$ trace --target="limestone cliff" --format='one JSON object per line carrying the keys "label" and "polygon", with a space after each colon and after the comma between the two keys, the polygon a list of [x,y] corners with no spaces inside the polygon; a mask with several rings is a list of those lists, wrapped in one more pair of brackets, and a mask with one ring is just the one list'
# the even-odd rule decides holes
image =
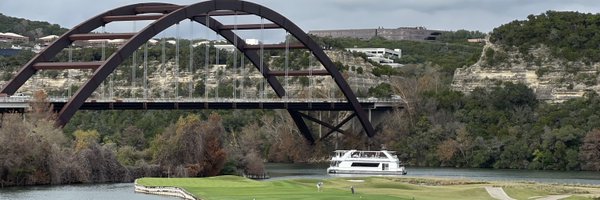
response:
{"label": "limestone cliff", "polygon": [[493,44],[487,40],[481,56],[477,63],[456,70],[453,78],[452,89],[468,93],[478,87],[487,88],[491,87],[500,82],[506,82],[521,83],[526,85],[534,91],[538,99],[553,102],[561,102],[571,98],[580,97],[587,91],[595,91],[600,93],[600,87],[598,84],[598,78],[600,63],[588,63],[567,61],[556,58],[550,54],[549,49],[543,45],[539,45],[529,50],[527,54],[520,53],[516,48]]}
{"label": "limestone cliff", "polygon": [[[203,65],[195,67],[196,71],[193,75],[180,70],[179,78],[175,78],[173,69],[176,65],[172,60],[168,60],[164,69],[157,60],[149,62],[148,77],[147,81],[149,98],[175,97],[175,81],[179,82],[180,88],[178,96],[187,96],[190,81],[201,81],[206,75]],[[32,94],[36,90],[44,90],[53,97],[68,97],[73,93],[90,78],[91,72],[83,70],[69,70],[69,73],[65,72],[57,73],[53,76],[48,73],[42,72],[30,79],[19,89],[18,93]],[[350,86],[359,97],[367,97],[368,89],[384,82],[389,82],[388,76],[376,77],[371,73],[374,66],[360,57],[357,57],[346,51],[326,51],[327,55],[335,62],[339,62],[348,68],[341,72]],[[220,76],[218,71],[223,71],[226,65],[213,65],[209,70],[207,86],[211,91],[218,87],[217,78],[221,79],[220,84],[226,85],[231,83],[235,76],[239,89],[245,96],[254,97],[258,95],[257,86],[264,80],[256,68],[247,62],[244,70],[235,75],[223,72]],[[131,66],[121,66],[113,73],[116,77],[112,88],[114,94],[110,95],[111,87],[107,80],[92,93],[92,98],[106,98],[110,96],[125,98],[142,97],[144,92],[142,73],[137,71],[135,86],[131,82],[131,76],[129,72]],[[335,94],[339,90],[330,76],[314,76],[310,86],[314,89],[321,91],[314,96],[321,97],[328,97]],[[306,86],[297,78],[289,78],[289,91],[296,96],[306,95]],[[310,65],[316,70],[325,69],[313,58]],[[17,71],[0,71],[0,77],[6,73],[13,74]],[[0,80],[0,86],[5,85],[7,81]],[[67,91],[70,85],[72,88],[71,92]],[[15,70],[21,67],[15,65]],[[137,69],[142,69],[141,64]],[[273,58],[267,58],[272,62]],[[280,79],[283,85],[284,79]],[[239,86],[244,83],[244,87]]]}

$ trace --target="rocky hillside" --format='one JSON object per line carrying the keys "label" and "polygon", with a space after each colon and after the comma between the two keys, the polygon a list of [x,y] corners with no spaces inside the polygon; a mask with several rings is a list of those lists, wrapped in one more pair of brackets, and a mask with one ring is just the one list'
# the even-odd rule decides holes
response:
{"label": "rocky hillside", "polygon": [[[148,82],[149,96],[153,98],[163,97],[174,97],[175,80],[179,83],[180,90],[178,96],[188,96],[189,81],[196,80],[193,86],[196,96],[204,91],[203,79],[206,75],[202,65],[203,61],[197,61],[199,66],[195,66],[196,72],[192,74],[187,73],[185,68],[182,68],[178,79],[174,77],[175,62],[169,54],[165,70],[157,60],[149,62]],[[335,63],[341,67],[343,75],[347,78],[347,82],[359,97],[367,97],[369,89],[385,82],[389,82],[388,77],[377,77],[371,73],[375,66],[360,57],[355,57],[352,53],[345,51],[331,50],[326,52]],[[84,70],[69,70],[69,72],[47,71],[42,73],[28,81],[20,88],[19,92],[30,94],[35,90],[43,89],[52,96],[69,96],[68,90],[69,86],[75,91],[89,79],[91,72]],[[214,90],[218,88],[221,97],[230,97],[232,93],[232,83],[234,76],[238,82],[244,79],[244,88],[238,88],[249,97],[254,97],[258,95],[257,88],[263,80],[258,71],[246,61],[245,70],[235,75],[226,70],[226,65],[212,65],[209,71],[208,87],[210,96],[215,94]],[[113,85],[114,96],[126,98],[133,97],[141,97],[143,93],[142,70],[141,62],[138,67],[135,86],[131,82],[131,64],[127,61],[115,70],[115,81]],[[324,76],[315,76],[312,83],[300,78],[290,78],[289,85],[292,96],[300,96],[307,95],[306,86],[310,84],[319,91],[314,94],[318,97],[326,97],[336,93],[330,90],[338,90],[332,78]],[[100,86],[93,95],[94,98],[104,98],[109,96],[110,85],[106,80],[104,85]],[[1,71],[0,76],[11,77],[20,68],[15,65],[11,71]],[[267,58],[270,65],[274,65],[279,56]],[[312,61],[311,67],[318,69],[323,67],[317,65],[316,61]],[[6,84],[6,80],[0,80],[0,85]],[[221,55],[228,55],[228,52],[221,52]],[[183,61],[188,59],[183,53]],[[282,85],[285,80],[281,79]],[[218,84],[216,78],[220,79]],[[229,58],[231,56],[223,56]]]}
{"label": "rocky hillside", "polygon": [[581,96],[587,91],[593,91],[600,92],[597,75],[599,74],[600,58],[597,48],[600,43],[600,37],[592,33],[600,31],[600,19],[598,14],[585,14],[573,12],[559,12],[549,11],[538,16],[530,15],[527,20],[519,21],[514,21],[496,28],[490,36],[478,62],[468,67],[460,68],[455,71],[452,87],[456,90],[468,93],[477,87],[489,88],[497,85],[501,82],[506,81],[525,84],[534,90],[538,99],[559,102],[572,98]]}

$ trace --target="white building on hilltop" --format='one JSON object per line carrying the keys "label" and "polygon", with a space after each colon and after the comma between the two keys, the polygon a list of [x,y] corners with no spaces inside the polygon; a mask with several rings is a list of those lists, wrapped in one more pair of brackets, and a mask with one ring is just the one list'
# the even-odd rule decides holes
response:
{"label": "white building on hilltop", "polygon": [[394,63],[394,59],[398,59],[402,57],[402,53],[401,49],[394,49],[394,50],[383,48],[346,48],[347,51],[364,53],[366,54],[368,59],[375,62],[393,67],[400,67],[403,65],[398,63]]}
{"label": "white building on hilltop", "polygon": [[[217,40],[219,41],[213,41],[206,40],[198,42],[197,42],[193,44],[194,47],[201,46],[199,45],[204,45],[214,43],[224,43],[222,44],[215,44],[214,46],[219,49],[223,50],[232,51],[235,49],[233,45],[228,43],[226,40],[221,40],[223,41]],[[255,39],[245,39],[245,43],[248,45],[258,45],[260,44],[259,40]]]}
{"label": "white building on hilltop", "polygon": [[8,32],[6,33],[1,33],[0,31],[0,42],[11,42],[9,43],[16,42],[28,42],[29,40],[29,38],[18,34]]}
{"label": "white building on hilltop", "polygon": [[59,38],[59,36],[57,35],[49,35],[47,36],[38,38],[38,39],[40,42],[42,46],[48,46],[53,42]]}

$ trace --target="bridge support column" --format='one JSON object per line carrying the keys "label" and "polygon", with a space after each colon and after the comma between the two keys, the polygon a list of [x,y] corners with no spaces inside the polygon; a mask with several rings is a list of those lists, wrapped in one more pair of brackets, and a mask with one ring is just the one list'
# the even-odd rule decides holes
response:
{"label": "bridge support column", "polygon": [[304,121],[304,120],[301,113],[299,111],[293,110],[288,110],[289,113],[292,118],[297,126],[300,132],[304,137],[311,145],[314,144],[315,140],[309,128]]}

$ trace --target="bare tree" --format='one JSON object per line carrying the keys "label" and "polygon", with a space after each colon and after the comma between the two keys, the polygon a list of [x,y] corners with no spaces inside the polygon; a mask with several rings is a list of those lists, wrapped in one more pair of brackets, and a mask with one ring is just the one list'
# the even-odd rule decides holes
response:
{"label": "bare tree", "polygon": [[300,134],[295,127],[295,125],[287,113],[278,111],[273,119],[267,123],[263,122],[265,127],[269,127],[265,131],[266,133],[270,133],[269,137],[269,143],[272,144],[269,153],[268,157],[270,161],[281,162],[303,162],[308,160],[311,150],[305,139]]}
{"label": "bare tree", "polygon": [[34,123],[34,125],[37,120],[51,120],[55,118],[55,114],[53,111],[53,107],[48,98],[48,95],[42,90],[38,91],[37,91],[33,93],[33,98],[29,103],[31,108],[30,112],[26,113],[30,121]]}
{"label": "bare tree", "polygon": [[17,114],[9,114],[4,116],[0,130],[0,162],[0,185],[21,185],[42,184],[59,183],[61,180],[61,163],[65,158],[62,150],[66,144],[66,140],[63,135],[62,131],[54,126],[54,122],[46,119],[38,119],[35,124],[28,120],[23,120],[21,116]]}
{"label": "bare tree", "polygon": [[586,134],[585,138],[583,139],[583,143],[580,149],[579,155],[579,159],[582,163],[582,169],[587,170],[600,171],[600,129],[594,129]]}
{"label": "bare tree", "polygon": [[409,122],[414,125],[414,121],[415,109],[417,103],[419,90],[416,78],[405,78],[399,77],[392,79],[391,84],[394,93],[398,94],[401,98],[402,102],[404,103],[405,109],[408,114]]}
{"label": "bare tree", "polygon": [[439,73],[434,69],[430,67],[425,67],[423,74],[417,74],[413,77],[392,77],[391,82],[391,86],[394,93],[400,96],[405,106],[408,116],[410,122],[413,126],[415,122],[415,116],[418,111],[418,107],[420,103],[421,98],[421,94],[426,91],[437,91],[439,87],[440,81],[440,77]]}
{"label": "bare tree", "polygon": [[141,129],[134,126],[129,126],[123,130],[120,135],[121,135],[120,140],[120,145],[124,146],[127,145],[131,146],[138,150],[142,150],[146,145],[146,140],[143,132]]}
{"label": "bare tree", "polygon": [[449,138],[438,145],[436,151],[437,157],[443,162],[447,162],[453,160],[453,159],[455,155],[458,150],[458,143],[456,140]]}
{"label": "bare tree", "polygon": [[161,134],[156,137],[153,143],[155,161],[165,168],[169,172],[180,167],[186,168],[185,175],[196,176],[213,176],[218,174],[223,167],[226,159],[226,153],[224,149],[222,139],[224,131],[220,117],[216,114],[212,114],[207,122],[201,121],[198,115],[190,115],[180,118],[177,123],[169,127]]}
{"label": "bare tree", "polygon": [[245,155],[243,159],[244,167],[245,165],[244,170],[246,174],[256,175],[260,175],[265,173],[265,167],[263,161],[261,157],[257,152],[253,151],[252,151]]}
{"label": "bare tree", "polygon": [[214,113],[209,116],[208,121],[204,125],[204,133],[203,137],[205,149],[204,154],[204,158],[203,162],[205,166],[205,170],[201,174],[204,176],[213,176],[218,175],[223,168],[226,160],[226,152],[223,146],[223,136],[225,135],[225,131],[222,125],[222,119],[218,114]]}

